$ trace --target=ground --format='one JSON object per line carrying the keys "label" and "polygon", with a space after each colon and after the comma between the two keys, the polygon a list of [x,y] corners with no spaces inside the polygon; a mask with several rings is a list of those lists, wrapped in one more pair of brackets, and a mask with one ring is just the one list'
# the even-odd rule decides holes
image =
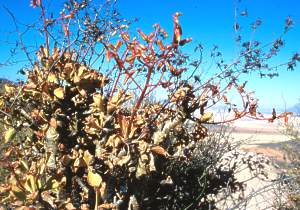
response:
{"label": "ground", "polygon": [[[248,119],[245,119],[234,122],[231,126],[233,127],[232,133],[233,141],[238,142],[242,141],[239,150],[247,153],[247,155],[257,155],[261,158],[270,160],[270,166],[266,169],[268,173],[268,179],[249,179],[251,176],[247,170],[238,174],[238,180],[242,181],[246,180],[246,189],[245,196],[249,198],[243,207],[241,205],[239,209],[255,210],[264,209],[276,209],[275,206],[282,204],[279,202],[284,202],[285,198],[283,191],[279,183],[273,185],[280,176],[285,170],[288,160],[286,159],[286,155],[283,149],[285,145],[290,143],[291,139],[287,136],[283,134],[282,126],[278,122],[272,123],[265,121],[260,121]],[[253,192],[259,191],[259,193],[255,193]],[[254,197],[250,195],[254,193]]]}

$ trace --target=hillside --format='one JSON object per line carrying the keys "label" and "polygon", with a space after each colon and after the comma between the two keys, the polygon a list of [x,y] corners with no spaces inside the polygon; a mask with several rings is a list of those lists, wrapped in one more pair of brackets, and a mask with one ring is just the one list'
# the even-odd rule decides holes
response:
{"label": "hillside", "polygon": [[288,109],[289,112],[298,113],[299,115],[300,111],[300,103],[298,103]]}

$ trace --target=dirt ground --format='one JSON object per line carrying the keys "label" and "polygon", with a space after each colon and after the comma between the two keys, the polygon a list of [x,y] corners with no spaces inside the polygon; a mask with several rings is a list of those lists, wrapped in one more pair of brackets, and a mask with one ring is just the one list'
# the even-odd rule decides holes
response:
{"label": "dirt ground", "polygon": [[[250,154],[261,155],[267,159],[269,159],[271,163],[268,169],[268,179],[251,179],[246,182],[246,188],[245,195],[246,197],[257,191],[262,191],[257,195],[249,198],[245,205],[237,209],[255,210],[266,209],[277,209],[273,206],[279,205],[275,201],[278,197],[284,200],[284,193],[280,192],[279,185],[272,186],[275,180],[277,180],[281,173],[285,171],[286,166],[288,162],[283,148],[292,141],[288,136],[283,134],[282,126],[279,126],[278,123],[270,123],[266,121],[259,121],[245,119],[237,121],[231,125],[233,129],[232,133],[233,141],[237,142],[241,142],[240,149]],[[249,172],[245,171],[237,175],[239,180],[246,180],[250,178]]]}
{"label": "dirt ground", "polygon": [[240,147],[246,151],[256,152],[264,154],[269,157],[279,161],[285,161],[285,157],[283,148],[292,141],[288,136],[283,133],[283,126],[281,126],[279,122],[270,123],[266,121],[260,121],[248,119],[244,119],[237,121],[231,125],[233,127],[232,136],[235,141],[243,141]]}

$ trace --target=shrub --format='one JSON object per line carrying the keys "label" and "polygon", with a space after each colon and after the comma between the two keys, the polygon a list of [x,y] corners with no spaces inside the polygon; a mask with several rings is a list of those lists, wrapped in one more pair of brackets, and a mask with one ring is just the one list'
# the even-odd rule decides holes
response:
{"label": "shrub", "polygon": [[291,118],[290,122],[284,125],[285,127],[285,134],[291,137],[291,143],[286,145],[285,146],[284,148],[286,152],[287,158],[289,162],[289,166],[287,172],[288,173],[284,175],[291,181],[286,182],[289,188],[289,196],[290,202],[286,205],[286,209],[299,209],[300,207],[300,198],[299,194],[300,184],[300,156],[299,152],[300,148],[300,137],[299,132],[300,130],[299,113],[295,113],[295,115]]}

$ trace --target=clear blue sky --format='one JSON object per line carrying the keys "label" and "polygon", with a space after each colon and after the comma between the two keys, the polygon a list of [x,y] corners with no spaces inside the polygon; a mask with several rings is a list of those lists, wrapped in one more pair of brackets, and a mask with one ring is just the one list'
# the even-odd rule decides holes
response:
{"label": "clear blue sky", "polygon": [[[194,43],[201,42],[206,49],[210,49],[215,43],[219,46],[225,58],[229,61],[235,58],[236,47],[234,41],[234,32],[233,28],[234,16],[234,0],[147,0],[119,0],[118,8],[122,15],[127,19],[136,17],[140,20],[131,27],[135,28],[140,28],[147,32],[151,30],[154,23],[159,23],[170,33],[172,33],[172,14],[177,11],[184,13],[180,20],[183,30],[183,35],[189,37],[193,38]],[[285,38],[287,42],[286,46],[279,56],[274,62],[286,61],[295,52],[300,50],[300,0],[242,0],[239,6],[240,10],[247,8],[249,15],[247,18],[240,18],[240,23],[245,34],[249,36],[249,24],[259,18],[263,19],[263,24],[254,37],[262,41],[270,41],[276,38],[282,30],[285,18],[289,15],[293,18],[295,24],[292,29]],[[285,106],[284,101],[286,102],[287,107],[292,106],[299,101],[300,95],[300,65],[293,72],[289,72],[284,69],[279,70],[280,77],[271,79],[259,79],[257,74],[252,74],[245,79],[249,80],[248,88],[256,91],[256,96],[260,99],[260,103],[263,108],[281,108]],[[14,29],[13,23],[8,15],[3,8],[3,5],[12,10],[18,19],[25,23],[30,23],[37,20],[38,15],[38,11],[29,7],[29,0],[18,0],[12,1],[4,0],[0,0],[0,17],[1,21],[0,30],[0,64],[8,58],[9,54],[10,46],[3,42],[5,40],[13,41],[16,37],[8,33]],[[8,78],[15,80],[20,77],[16,73],[22,65],[20,64],[9,67],[4,67],[0,66],[0,77]],[[26,38],[25,41],[39,45],[40,35],[37,33]],[[58,8],[64,1],[56,0],[52,0],[50,5],[52,9]],[[16,55],[19,60],[26,58],[22,55]],[[187,52],[193,47],[186,47]],[[204,58],[205,61],[210,58]]]}

